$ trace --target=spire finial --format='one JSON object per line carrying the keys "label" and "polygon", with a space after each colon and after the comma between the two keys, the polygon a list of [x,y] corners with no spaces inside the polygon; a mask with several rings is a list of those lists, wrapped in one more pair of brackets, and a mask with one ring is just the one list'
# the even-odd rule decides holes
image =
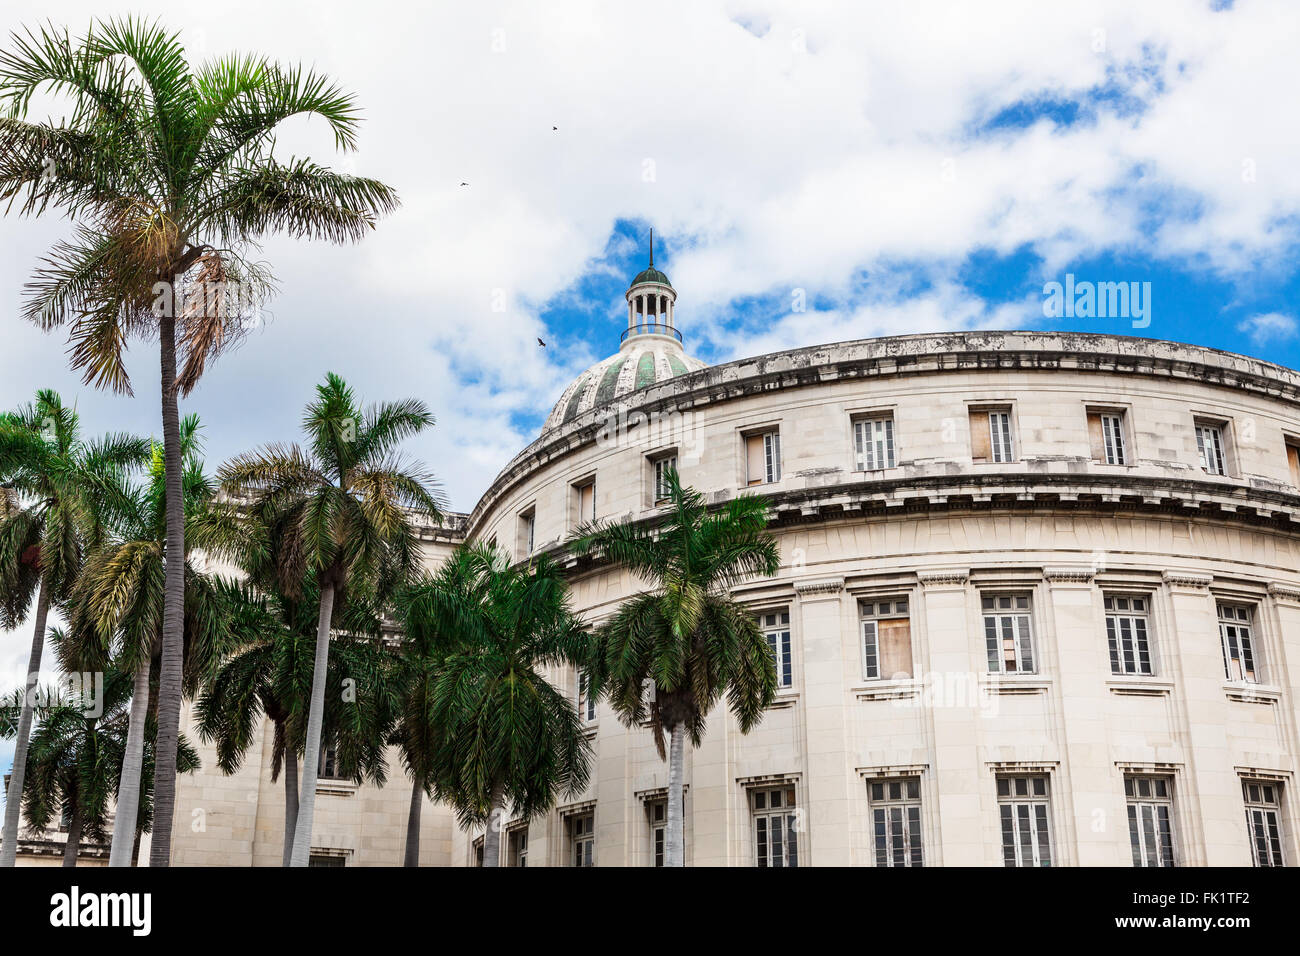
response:
{"label": "spire finial", "polygon": [[654,249],[653,244],[653,227],[650,230],[650,244],[649,267],[653,268],[654,265],[653,260],[653,253]]}

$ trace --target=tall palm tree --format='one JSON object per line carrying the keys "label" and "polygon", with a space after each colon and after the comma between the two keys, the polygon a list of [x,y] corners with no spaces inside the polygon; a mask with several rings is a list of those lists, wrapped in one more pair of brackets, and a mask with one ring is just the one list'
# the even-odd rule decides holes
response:
{"label": "tall palm tree", "polygon": [[437,793],[453,804],[463,825],[487,824],[484,840],[484,866],[498,866],[501,819],[508,805],[526,819],[551,809],[558,795],[581,792],[590,777],[591,748],[572,700],[549,683],[543,671],[548,666],[587,664],[589,638],[570,606],[568,590],[557,564],[543,556],[524,569],[512,567],[507,556],[490,544],[459,548],[437,576],[408,589],[400,605],[407,639],[429,649],[432,678],[423,701],[427,769]]}
{"label": "tall palm tree", "polygon": [[[161,371],[162,432],[168,483],[167,546],[172,553],[184,553],[179,397],[194,389],[207,364],[238,340],[273,283],[265,266],[248,258],[258,239],[276,233],[343,243],[360,239],[399,204],[394,191],[378,181],[336,173],[309,160],[275,154],[275,130],[288,118],[312,114],[325,120],[337,150],[353,150],[361,117],[353,96],[314,71],[280,65],[258,56],[229,55],[191,69],[180,38],[157,24],[129,18],[98,21],[78,40],[50,26],[11,35],[12,51],[0,52],[0,197],[28,216],[58,209],[77,224],[74,238],[54,245],[29,287],[25,316],[46,329],[68,326],[70,359],[90,383],[129,393],[131,385],[121,356],[128,338],[158,339]],[[150,864],[163,867],[169,863],[182,685],[183,584],[179,561],[167,568],[159,715],[158,818]],[[29,103],[39,89],[70,99],[71,111],[60,122],[28,122]]]}
{"label": "tall palm tree", "polygon": [[419,464],[407,463],[396,453],[400,442],[430,427],[435,419],[423,403],[412,399],[375,405],[363,411],[353,392],[340,377],[331,373],[317,389],[317,399],[306,408],[303,424],[309,446],[273,445],[235,458],[219,470],[225,491],[236,501],[245,502],[255,522],[277,530],[276,573],[281,591],[296,597],[309,579],[320,591],[311,697],[305,738],[302,789],[291,866],[306,866],[309,860],[333,607],[352,585],[382,598],[413,578],[420,564],[417,520],[441,518],[440,499],[431,475]]}
{"label": "tall palm tree", "polygon": [[[282,865],[289,866],[299,805],[298,768],[310,700],[318,598],[313,587],[305,587],[301,600],[293,601],[276,592],[264,593],[246,582],[221,581],[219,586],[229,610],[229,627],[220,666],[209,679],[194,709],[202,740],[216,743],[219,768],[228,775],[238,770],[264,716],[273,723],[271,779],[275,783],[283,770],[286,805]],[[380,620],[371,606],[355,597],[335,613],[334,626],[339,629],[330,656],[322,737],[334,741],[340,772],[359,783],[368,780],[382,786],[387,770],[383,745],[389,734],[394,709],[386,681],[393,662],[380,640]],[[355,693],[343,694],[344,681],[351,681]]]}
{"label": "tall palm tree", "polygon": [[[120,769],[126,749],[127,717],[133,685],[132,675],[113,670],[104,674],[102,688],[88,694],[88,687],[67,696],[52,690],[44,692],[37,713],[39,725],[31,740],[22,805],[29,824],[38,831],[46,829],[57,810],[66,817],[68,834],[62,866],[75,868],[82,840],[87,837],[100,843],[106,838],[109,805],[118,785]],[[24,692],[17,692],[0,703],[0,738],[15,735]],[[198,768],[198,755],[182,735],[179,751],[180,773]],[[148,775],[152,776],[152,747],[146,755]],[[149,798],[147,789],[144,800],[147,807]],[[56,644],[61,636],[55,631]]]}
{"label": "tall palm tree", "polygon": [[[167,561],[173,552],[168,545],[168,482],[163,448],[155,444],[146,482],[133,490],[117,526],[102,546],[90,554],[66,605],[67,637],[59,649],[64,671],[99,671],[114,667],[134,675],[128,738],[120,779],[109,866],[129,866],[137,829],[150,707],[151,678],[164,654],[164,620],[167,574],[179,562],[185,597],[182,625],[182,693],[193,696],[211,665],[224,628],[224,608],[214,580],[194,566],[187,551],[183,562]],[[197,522],[211,505],[216,488],[202,470],[197,416],[186,416],[179,433],[186,467],[183,482],[185,518]],[[162,770],[162,674],[158,674],[156,704],[159,717],[158,770]],[[164,838],[159,826],[154,833],[155,840]],[[162,810],[157,787],[155,808]],[[165,820],[156,816],[156,826]]]}
{"label": "tall palm tree", "polygon": [[729,598],[728,587],[750,576],[775,574],[779,567],[779,547],[767,529],[768,511],[766,499],[742,494],[711,515],[698,491],[683,487],[675,471],[669,471],[670,509],[659,525],[593,522],[577,530],[572,546],[579,555],[598,551],[655,586],[625,601],[614,616],[597,629],[592,674],[593,693],[603,690],[621,719],[629,728],[650,720],[659,756],[665,757],[664,730],[668,732],[669,777],[665,842],[665,866],[683,866],[683,766],[686,735],[699,747],[708,711],[725,696],[743,734],[756,725],[775,696],[777,681],[773,656],[753,615]]}
{"label": "tall palm tree", "polygon": [[[0,626],[11,628],[21,622],[35,597],[34,630],[26,677],[27,696],[31,698],[42,660],[48,612],[52,604],[65,600],[80,571],[86,547],[96,544],[119,501],[122,474],[147,460],[148,442],[125,435],[111,435],[90,443],[81,436],[78,416],[51,390],[37,392],[36,402],[0,416],[0,497],[6,505],[0,512]],[[14,866],[19,817],[19,795],[23,793],[27,749],[33,712],[31,699],[25,699],[15,730],[16,748],[0,843],[0,866]]]}

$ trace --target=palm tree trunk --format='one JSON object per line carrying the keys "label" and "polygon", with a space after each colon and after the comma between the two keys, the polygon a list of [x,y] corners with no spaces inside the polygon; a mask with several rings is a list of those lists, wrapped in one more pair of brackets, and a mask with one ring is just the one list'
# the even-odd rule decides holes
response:
{"label": "palm tree trunk", "polygon": [[165,470],[165,565],[162,647],[159,686],[154,787],[154,812],[150,856],[150,867],[169,866],[174,811],[179,723],[182,700],[184,567],[185,557],[180,427],[176,378],[175,317],[165,316],[160,319],[162,423]]}
{"label": "palm tree trunk", "polygon": [[423,785],[417,780],[413,782],[411,803],[408,818],[404,867],[419,867],[421,811],[424,793]]}
{"label": "palm tree trunk", "polygon": [[136,837],[145,737],[145,731],[149,702],[150,655],[145,654],[135,674],[124,757],[119,784],[110,854],[109,867],[127,867],[132,865],[131,856]]}
{"label": "palm tree trunk", "polygon": [[70,817],[67,841],[62,862],[62,867],[76,867],[81,839],[82,823],[82,813],[78,800],[74,804]]}
{"label": "palm tree trunk", "polygon": [[309,862],[314,812],[315,793],[320,756],[320,748],[332,613],[335,591],[334,583],[322,584],[310,705],[306,734],[301,795],[290,866],[305,867]]}
{"label": "palm tree trunk", "polygon": [[683,771],[685,740],[685,724],[679,721],[671,727],[669,758],[669,780],[668,784],[664,863],[664,867],[684,867],[684,828]]}
{"label": "palm tree trunk", "polygon": [[297,757],[291,746],[286,746],[284,774],[286,802],[282,867],[288,867],[290,863],[299,808],[298,773]]}
{"label": "palm tree trunk", "polygon": [[502,789],[499,785],[493,788],[491,799],[491,811],[484,837],[484,867],[498,867],[500,854],[500,839],[503,826],[503,798]]}
{"label": "palm tree trunk", "polygon": [[34,634],[30,653],[9,787],[6,796],[3,833],[0,837],[0,867],[11,867],[15,865],[22,792],[24,787],[25,769],[39,671],[41,664],[49,602],[49,595],[43,575],[37,598]]}
{"label": "palm tree trunk", "polygon": [[131,867],[138,867],[140,852],[140,847],[143,831],[137,828],[132,844],[130,864]]}

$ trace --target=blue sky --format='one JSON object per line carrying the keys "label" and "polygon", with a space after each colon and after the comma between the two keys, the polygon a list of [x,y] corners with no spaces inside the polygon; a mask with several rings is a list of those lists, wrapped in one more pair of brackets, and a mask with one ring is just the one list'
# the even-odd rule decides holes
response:
{"label": "blue sky", "polygon": [[[343,0],[322,0],[304,20],[295,5],[233,0],[221,5],[140,0],[129,7],[181,31],[192,59],[246,50],[316,66],[356,92],[365,116],[358,152],[340,157],[319,124],[297,119],[283,129],[277,149],[392,183],[404,206],[357,247],[341,248],[270,238],[261,251],[280,281],[266,324],[208,373],[184,409],[201,415],[210,462],[295,434],[301,408],[326,369],[340,372],[367,398],[421,397],[436,411],[439,426],[410,449],[438,472],[452,507],[468,511],[506,461],[531,440],[568,381],[617,348],[627,281],[645,265],[648,229],[658,236],[656,259],[679,291],[677,315],[689,352],[709,361],[852,338],[958,329],[1041,328],[1133,334],[1192,342],[1299,366],[1296,253],[1300,232],[1300,126],[1290,118],[1289,98],[1300,85],[1300,6],[1287,0],[1097,0],[811,4],[787,0],[664,0],[654,5],[540,5],[524,0],[414,9],[395,0],[374,0],[363,19]],[[67,223],[0,218],[0,408],[26,400],[41,386],[76,401],[88,429],[157,433],[156,359],[140,342],[127,357],[137,395],[114,397],[85,388],[65,367],[62,342],[15,318],[30,271]],[[1043,287],[1070,274],[1080,281],[1151,283],[1151,325],[1137,331],[1126,318],[1046,318]],[[77,31],[115,4],[58,0],[38,12]],[[0,686],[13,686],[23,673],[28,636],[0,634]],[[0,10],[0,36],[37,17],[31,8],[11,4]],[[36,110],[58,116],[59,103],[37,100]]]}

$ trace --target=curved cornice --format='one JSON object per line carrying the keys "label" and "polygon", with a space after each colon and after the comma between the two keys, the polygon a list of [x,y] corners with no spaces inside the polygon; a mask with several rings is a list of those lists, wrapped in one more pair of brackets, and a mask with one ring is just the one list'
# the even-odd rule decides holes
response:
{"label": "curved cornice", "polygon": [[641,389],[609,405],[592,409],[564,425],[545,431],[505,466],[471,512],[466,529],[472,535],[492,507],[524,476],[595,441],[611,421],[625,421],[629,414],[682,413],[755,394],[840,381],[959,372],[983,369],[1058,372],[1086,372],[1187,381],[1258,394],[1300,406],[1300,373],[1269,362],[1219,350],[1161,340],[1089,333],[984,331],[939,333],[866,339],[773,353],[714,366]]}

